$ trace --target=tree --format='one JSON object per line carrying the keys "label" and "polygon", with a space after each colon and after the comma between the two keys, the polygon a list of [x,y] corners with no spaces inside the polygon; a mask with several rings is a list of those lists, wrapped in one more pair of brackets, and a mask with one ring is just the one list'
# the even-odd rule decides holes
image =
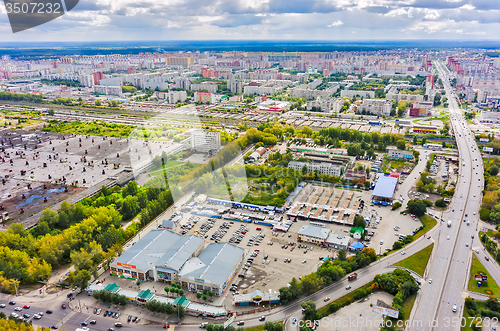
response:
{"label": "tree", "polygon": [[196,298],[199,299],[203,296],[202,295],[199,291],[196,295]]}
{"label": "tree", "polygon": [[82,291],[88,287],[88,284],[91,278],[91,273],[87,270],[79,270],[79,271],[72,273],[72,277],[67,277],[70,278],[70,283],[74,286],[82,290]]}
{"label": "tree", "polygon": [[393,244],[392,248],[393,250],[397,250],[403,247],[402,243],[398,241],[395,241]]}
{"label": "tree", "polygon": [[401,140],[396,141],[396,147],[401,150],[405,150],[406,148],[406,141],[403,139],[399,139]]}
{"label": "tree", "polygon": [[427,138],[425,137],[423,137],[421,143],[422,147],[424,144],[425,146],[427,142]]}
{"label": "tree", "polygon": [[49,108],[48,113],[50,116],[54,116],[55,114],[55,113],[54,109],[50,109]]}
{"label": "tree", "polygon": [[355,156],[359,154],[360,152],[360,145],[356,143],[352,143],[348,145],[347,150],[347,154],[350,156]]}
{"label": "tree", "polygon": [[303,308],[303,313],[305,320],[315,321],[317,313],[316,307],[316,303],[310,300],[301,303],[301,307]]}
{"label": "tree", "polygon": [[205,294],[204,293],[202,298],[205,302],[208,298],[209,297]]}
{"label": "tree", "polygon": [[413,145],[417,145],[418,143],[418,141],[417,136],[414,136],[413,139]]}
{"label": "tree", "polygon": [[136,284],[139,288],[141,284],[141,282],[142,281],[138,280],[137,279]]}
{"label": "tree", "polygon": [[264,325],[264,330],[267,331],[283,331],[283,324],[279,323],[281,322],[277,322],[275,323],[270,321],[266,321]]}
{"label": "tree", "polygon": [[95,103],[95,106],[101,106],[102,104],[101,100],[100,99],[96,99],[94,103]]}
{"label": "tree", "polygon": [[446,203],[444,200],[445,199],[439,199],[435,201],[435,206],[438,207],[442,208],[446,207],[447,204]]}
{"label": "tree", "polygon": [[392,210],[395,210],[401,207],[402,206],[401,202],[397,201],[398,202],[393,203],[392,208]]}
{"label": "tree", "polygon": [[434,100],[434,106],[439,106],[441,103],[441,95],[438,91],[435,95]]}
{"label": "tree", "polygon": [[339,261],[346,261],[347,259],[347,254],[345,250],[341,249],[340,249],[337,254],[337,257]]}
{"label": "tree", "polygon": [[499,167],[497,165],[493,165],[489,168],[491,169],[488,171],[491,176],[497,176],[499,172]]}
{"label": "tree", "polygon": [[425,202],[419,199],[408,200],[407,207],[409,212],[419,217],[424,215],[426,212],[427,206]]}
{"label": "tree", "polygon": [[353,221],[353,227],[362,227],[363,229],[366,228],[367,224],[363,216],[356,216]]}

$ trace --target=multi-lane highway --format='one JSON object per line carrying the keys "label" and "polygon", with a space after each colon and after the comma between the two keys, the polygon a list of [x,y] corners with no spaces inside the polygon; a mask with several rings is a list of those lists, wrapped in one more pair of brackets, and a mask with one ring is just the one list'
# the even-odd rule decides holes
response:
{"label": "multi-lane highway", "polygon": [[[474,136],[467,127],[465,120],[458,105],[449,81],[448,71],[441,63],[437,66],[449,103],[450,119],[458,146],[460,158],[460,171],[452,204],[448,210],[443,215],[445,221],[452,220],[452,227],[446,227],[442,226],[436,239],[434,257],[430,265],[426,283],[422,285],[421,293],[411,325],[411,330],[449,330],[454,329],[452,322],[462,315],[464,299],[466,297],[467,279],[473,248],[477,250],[477,227],[479,218],[478,212],[481,201],[483,174],[481,155],[475,143]],[[453,312],[453,307],[456,303],[457,311]]]}

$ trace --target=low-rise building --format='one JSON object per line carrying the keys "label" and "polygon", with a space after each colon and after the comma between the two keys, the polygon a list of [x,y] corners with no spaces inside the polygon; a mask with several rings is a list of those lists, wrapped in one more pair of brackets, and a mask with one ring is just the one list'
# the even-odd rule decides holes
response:
{"label": "low-rise building", "polygon": [[413,159],[413,152],[411,151],[402,150],[398,149],[391,148],[389,149],[388,150],[388,158],[393,159]]}
{"label": "low-rise building", "polygon": [[311,163],[296,161],[292,161],[288,163],[288,168],[302,171],[305,165],[307,172],[312,172],[316,171],[320,174],[334,176],[340,176],[342,171],[342,167],[331,163],[326,162],[316,163]]}
{"label": "low-rise building", "polygon": [[203,239],[195,236],[182,236],[172,231],[166,230],[154,230],[146,234],[142,239],[138,241],[114,261],[110,266],[110,275],[119,277],[142,280],[142,281],[151,280],[167,282],[173,282],[177,281],[177,273],[183,265],[190,257],[199,255],[203,248]]}
{"label": "low-rise building", "polygon": [[338,233],[336,234],[332,232],[331,232],[325,241],[325,246],[331,247],[337,249],[341,249],[346,250],[349,246],[350,241],[350,237],[346,236],[345,237],[343,233]]}
{"label": "low-rise building", "polygon": [[367,175],[365,171],[359,171],[351,170],[347,170],[344,175],[345,179],[350,180],[363,180],[367,178]]}
{"label": "low-rise building", "polygon": [[361,239],[363,235],[364,231],[364,228],[360,227],[353,227],[350,229],[350,233],[354,239]]}
{"label": "low-rise building", "polygon": [[314,243],[320,246],[323,246],[330,233],[331,230],[326,228],[320,227],[315,226],[303,225],[298,233],[298,240],[302,242]]}
{"label": "low-rise building", "polygon": [[205,290],[213,292],[215,296],[220,296],[229,285],[243,261],[244,253],[244,249],[238,247],[227,243],[210,244],[198,257],[193,257],[188,260],[179,272],[179,279],[182,287],[186,288],[190,291],[196,292]]}
{"label": "low-rise building", "polygon": [[496,124],[500,124],[500,112],[486,111],[481,111],[479,118],[479,122],[481,123]]}

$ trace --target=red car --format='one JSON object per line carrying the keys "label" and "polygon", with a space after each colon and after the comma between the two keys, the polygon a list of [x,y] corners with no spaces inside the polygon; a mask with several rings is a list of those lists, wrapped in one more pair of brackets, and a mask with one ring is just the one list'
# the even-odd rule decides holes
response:
{"label": "red car", "polygon": [[23,307],[24,309],[28,309],[31,307],[28,305],[24,305]]}
{"label": "red car", "polygon": [[63,303],[61,307],[63,308],[61,309],[66,309],[66,305],[64,304]]}
{"label": "red car", "polygon": [[170,327],[169,324],[165,324],[164,323],[163,328],[169,328]]}

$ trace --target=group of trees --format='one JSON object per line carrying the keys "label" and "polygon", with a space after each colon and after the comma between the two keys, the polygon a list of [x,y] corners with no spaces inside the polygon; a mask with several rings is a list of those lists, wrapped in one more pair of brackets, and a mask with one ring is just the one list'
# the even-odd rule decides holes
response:
{"label": "group of trees", "polygon": [[259,187],[259,191],[258,194],[249,194],[241,201],[248,203],[266,205],[282,206],[289,195],[291,193],[295,190],[296,186],[304,177],[300,171],[288,168],[278,167],[280,166],[273,167],[262,165],[246,165],[245,167],[247,179],[251,184],[252,187]]}
{"label": "group of trees", "polygon": [[50,85],[63,85],[71,87],[80,87],[80,85],[79,81],[75,80],[59,79],[49,80],[45,79],[41,79],[41,83],[43,84]]}
{"label": "group of trees", "polygon": [[[0,313],[0,330],[5,331],[33,331],[36,329],[30,324],[27,323],[29,322],[24,322],[23,320],[18,318],[14,318],[13,316],[9,316],[7,321],[7,319],[5,313],[1,312]],[[50,328],[40,327],[39,327],[35,330],[40,331],[50,331]]]}
{"label": "group of trees", "polygon": [[287,167],[288,163],[294,159],[292,152],[288,150],[286,154],[282,154],[279,150],[275,153],[270,153],[267,159],[267,162],[272,166],[280,166]]}
{"label": "group of trees", "polygon": [[405,299],[409,297],[409,296],[418,292],[419,288],[411,274],[407,270],[395,269],[392,273],[388,273],[375,276],[374,280],[377,284],[379,288],[395,296],[393,299],[392,306],[399,310],[399,319],[405,319],[405,312],[403,308],[403,303]]}
{"label": "group of trees", "polygon": [[135,217],[140,211],[143,226],[147,221],[144,215],[152,217],[160,213],[172,204],[172,198],[169,190],[157,188],[139,187],[132,180],[122,190],[118,187],[110,189],[103,187],[99,193],[76,204],[62,203],[58,211],[46,208],[42,213],[37,227],[26,231],[21,224],[12,224],[7,231],[0,232],[0,277],[4,277],[0,284],[5,291],[12,291],[11,282],[33,283],[38,280],[48,279],[53,268],[69,262],[73,263],[75,271],[70,273],[68,280],[71,284],[82,289],[86,288],[92,276],[97,274],[97,267],[102,261],[107,267],[122,251],[122,243],[136,233],[142,225],[134,223],[125,230],[121,228],[122,219]]}
{"label": "group of trees", "polygon": [[426,212],[427,207],[431,207],[433,203],[429,200],[413,199],[407,202],[407,208],[410,213],[413,214],[418,217],[423,216]]}
{"label": "group of trees", "polygon": [[484,166],[485,171],[484,172],[485,186],[482,204],[479,212],[481,220],[489,222],[492,222],[496,224],[500,224],[500,179],[498,176],[498,170],[500,166],[500,158],[495,157],[486,162]]}
{"label": "group of trees", "polygon": [[42,103],[44,99],[42,95],[38,94],[32,94],[16,93],[4,92],[0,92],[0,100],[1,100],[24,101],[34,103]]}
{"label": "group of trees", "polygon": [[497,297],[491,296],[485,301],[480,301],[478,302],[469,296],[465,300],[465,308],[470,318],[474,317],[474,319],[470,321],[471,329],[475,331],[479,331],[483,329],[481,321],[486,318],[493,319],[493,318],[500,319],[500,304]]}
{"label": "group of trees", "polygon": [[[224,325],[220,324],[214,324],[208,323],[205,329],[208,331],[244,331],[244,328],[242,327],[235,328],[234,326],[229,326],[225,329],[224,330]],[[264,330],[269,330],[264,327]],[[268,331],[272,331],[274,330],[270,330]],[[283,330],[278,330],[281,331]]]}
{"label": "group of trees", "polygon": [[175,306],[170,303],[159,302],[159,301],[153,299],[147,302],[146,303],[145,308],[153,312],[162,313],[167,315],[176,314],[182,319],[185,315],[185,309],[180,304],[176,305]]}
{"label": "group of trees", "polygon": [[325,286],[329,285],[345,276],[346,274],[366,266],[375,261],[377,258],[376,252],[371,248],[366,248],[363,250],[348,258],[346,256],[345,251],[341,250],[340,249],[338,258],[334,261],[325,261],[316,272],[303,276],[299,282],[294,278],[289,282],[290,286],[284,287],[279,289],[280,293],[280,300],[283,305],[297,299],[303,295],[309,295],[319,290]]}
{"label": "group of trees", "polygon": [[111,303],[117,305],[125,306],[128,302],[129,301],[126,296],[104,290],[97,290],[92,292],[92,294],[95,299],[103,301],[105,303]]}
{"label": "group of trees", "polygon": [[[169,286],[164,287],[164,291],[168,294],[170,293],[180,295],[178,296],[183,296],[184,294],[184,290],[182,289],[180,284],[176,283],[172,283],[172,287],[167,287]],[[211,295],[212,296],[213,296],[213,292],[210,291]]]}

